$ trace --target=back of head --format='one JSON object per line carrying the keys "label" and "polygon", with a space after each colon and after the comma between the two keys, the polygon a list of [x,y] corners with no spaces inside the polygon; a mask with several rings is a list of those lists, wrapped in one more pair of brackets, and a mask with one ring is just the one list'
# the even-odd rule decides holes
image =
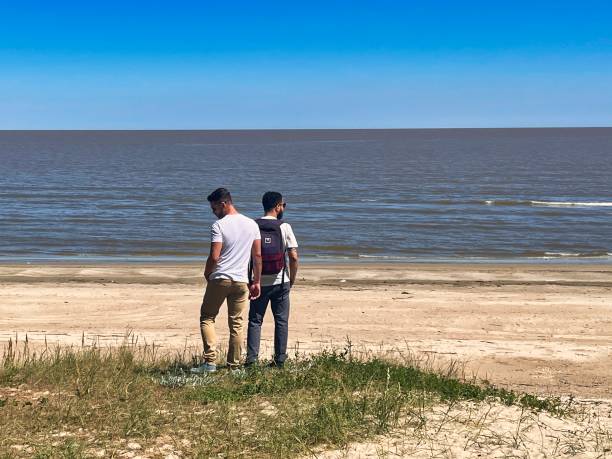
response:
{"label": "back of head", "polygon": [[268,191],[263,195],[262,200],[262,204],[265,212],[268,212],[275,208],[279,203],[282,203],[283,198],[281,193],[276,192],[272,191]]}
{"label": "back of head", "polygon": [[206,199],[210,202],[220,202],[222,201],[228,203],[232,203],[231,193],[226,188],[220,187],[213,191]]}

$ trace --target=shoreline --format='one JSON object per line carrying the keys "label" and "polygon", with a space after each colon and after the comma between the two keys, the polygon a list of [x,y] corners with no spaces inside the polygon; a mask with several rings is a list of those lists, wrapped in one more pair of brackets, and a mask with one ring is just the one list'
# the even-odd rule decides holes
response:
{"label": "shoreline", "polygon": [[[301,263],[298,274],[298,282],[313,286],[339,282],[370,285],[390,283],[431,285],[452,284],[460,286],[473,284],[480,285],[494,284],[507,285],[552,285],[612,287],[612,264],[559,264],[537,263],[530,264],[468,263],[463,264],[447,263],[370,263]],[[46,263],[42,264],[0,264],[0,283],[23,283],[66,282],[70,283],[109,282],[124,284],[204,284],[202,276],[205,263]]]}
{"label": "shoreline", "polygon": [[[479,257],[446,258],[408,257],[314,257],[300,257],[300,264],[329,266],[340,265],[389,265],[393,266],[416,265],[494,265],[505,266],[514,265],[518,266],[529,265],[612,265],[612,255],[610,256],[602,256],[582,257],[578,256],[522,257],[495,258]],[[164,258],[142,257],[60,257],[38,258],[0,257],[0,266],[43,265],[188,265],[205,264],[207,256],[197,257],[170,257]]]}

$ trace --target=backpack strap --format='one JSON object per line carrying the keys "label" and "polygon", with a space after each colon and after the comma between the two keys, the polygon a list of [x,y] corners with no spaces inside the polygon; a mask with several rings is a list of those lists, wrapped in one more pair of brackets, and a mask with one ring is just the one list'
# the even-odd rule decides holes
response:
{"label": "backpack strap", "polygon": [[249,286],[252,285],[253,281],[253,262],[252,255],[250,259],[249,259],[247,275],[248,273],[248,284]]}
{"label": "backpack strap", "polygon": [[287,262],[287,248],[285,244],[285,238],[282,231],[282,226],[285,222],[281,219],[279,227],[281,234],[281,239],[283,255],[283,266],[281,280],[281,285],[285,285],[284,284],[285,273],[287,275],[287,279],[289,280],[289,276]]}
{"label": "backpack strap", "polygon": [[286,222],[281,219],[277,219],[276,221],[268,219],[260,219],[266,221],[273,221],[278,225],[281,236],[281,240],[283,257],[283,264],[281,280],[281,285],[285,284],[284,283],[285,273],[288,280],[289,278],[288,268],[286,258],[287,252],[287,248],[285,242],[285,238],[282,229],[282,225]]}

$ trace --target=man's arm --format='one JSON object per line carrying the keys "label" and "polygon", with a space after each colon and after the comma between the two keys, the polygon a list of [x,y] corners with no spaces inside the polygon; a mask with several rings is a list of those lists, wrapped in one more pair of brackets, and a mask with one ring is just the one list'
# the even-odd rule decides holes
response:
{"label": "man's arm", "polygon": [[298,252],[296,248],[288,249],[289,265],[289,270],[290,286],[293,286],[296,279],[298,268]]}
{"label": "man's arm", "polygon": [[208,281],[210,276],[216,267],[220,257],[222,246],[222,242],[212,242],[210,248],[210,252],[206,262],[204,273],[204,278]]}
{"label": "man's arm", "polygon": [[260,296],[261,290],[260,282],[261,282],[262,261],[261,250],[261,239],[257,239],[253,241],[251,252],[251,256],[253,261],[253,279],[251,284],[249,288],[250,290],[250,299],[254,300]]}

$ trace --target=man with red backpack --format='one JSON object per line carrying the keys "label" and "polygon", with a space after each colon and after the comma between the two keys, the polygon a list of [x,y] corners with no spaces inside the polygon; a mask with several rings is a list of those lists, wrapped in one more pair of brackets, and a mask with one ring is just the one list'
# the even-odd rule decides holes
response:
{"label": "man with red backpack", "polygon": [[261,327],[268,303],[270,303],[275,322],[273,367],[282,368],[287,357],[288,324],[290,304],[289,295],[296,278],[298,266],[297,242],[291,226],[282,220],[286,204],[280,193],[270,191],[263,194],[262,201],[265,214],[262,218],[256,220],[261,234],[262,273],[261,278],[261,295],[250,302],[247,342],[247,350],[246,367],[257,363],[260,347]]}

